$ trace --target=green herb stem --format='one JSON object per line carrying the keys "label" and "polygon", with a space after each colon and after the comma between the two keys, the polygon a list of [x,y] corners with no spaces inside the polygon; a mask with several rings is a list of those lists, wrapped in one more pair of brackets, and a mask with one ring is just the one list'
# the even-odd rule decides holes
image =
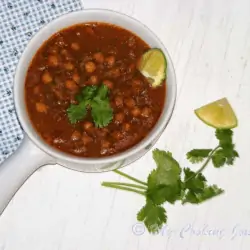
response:
{"label": "green herb stem", "polygon": [[104,182],[103,181],[102,186],[112,188],[123,190],[132,192],[145,196],[145,192],[144,192],[131,188],[118,185],[111,184],[108,182]]}
{"label": "green herb stem", "polygon": [[147,188],[148,187],[144,186],[133,184],[121,182],[103,182],[106,186],[107,184],[110,185],[116,185],[121,186],[132,187],[140,189],[147,190]]}
{"label": "green herb stem", "polygon": [[114,170],[112,171],[128,179],[143,185],[147,186],[147,183],[139,180],[124,173],[118,170]]}
{"label": "green herb stem", "polygon": [[213,154],[217,151],[218,148],[219,150],[220,146],[217,146],[217,147],[213,149],[207,158],[205,162],[204,162],[199,170],[194,173],[196,174],[187,180],[187,181],[196,176],[204,170],[212,158]]}

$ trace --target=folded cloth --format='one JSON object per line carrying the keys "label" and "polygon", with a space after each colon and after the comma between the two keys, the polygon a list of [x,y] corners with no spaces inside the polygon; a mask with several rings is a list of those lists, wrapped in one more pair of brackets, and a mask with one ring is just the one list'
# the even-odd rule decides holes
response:
{"label": "folded cloth", "polygon": [[25,47],[31,38],[42,26],[59,16],[75,10],[80,10],[82,7],[81,0],[0,0],[0,163],[2,162],[14,152],[21,143],[23,136],[23,132],[16,115],[14,107],[12,91],[14,74],[17,63]]}

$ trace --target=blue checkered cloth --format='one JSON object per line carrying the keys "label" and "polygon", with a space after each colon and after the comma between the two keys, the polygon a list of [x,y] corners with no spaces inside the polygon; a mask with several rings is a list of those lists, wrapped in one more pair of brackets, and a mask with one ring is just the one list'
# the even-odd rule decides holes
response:
{"label": "blue checkered cloth", "polygon": [[17,119],[14,107],[12,92],[14,74],[17,63],[25,47],[33,35],[44,25],[60,15],[76,10],[82,9],[81,0],[10,0],[0,0],[0,163],[2,162],[14,152],[21,143],[23,136],[23,132]]}

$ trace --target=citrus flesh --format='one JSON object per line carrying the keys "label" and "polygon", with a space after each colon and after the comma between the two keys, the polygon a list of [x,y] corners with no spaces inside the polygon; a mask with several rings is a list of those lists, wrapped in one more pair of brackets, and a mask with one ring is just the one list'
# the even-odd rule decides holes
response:
{"label": "citrus flesh", "polygon": [[166,78],[167,61],[165,56],[161,49],[155,48],[153,48],[144,53],[139,62],[137,66],[138,69],[141,73],[143,75],[146,77],[152,86],[152,87],[156,87],[162,84],[162,83]]}
{"label": "citrus flesh", "polygon": [[230,104],[227,99],[228,98],[223,98],[216,101],[210,103],[199,108],[194,111],[198,118],[204,122],[204,123],[217,129],[230,129],[236,127],[238,124],[237,118]]}

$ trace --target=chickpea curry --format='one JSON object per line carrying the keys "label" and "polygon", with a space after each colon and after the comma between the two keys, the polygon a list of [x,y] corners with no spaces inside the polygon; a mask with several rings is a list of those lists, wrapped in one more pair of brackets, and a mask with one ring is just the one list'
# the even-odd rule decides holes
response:
{"label": "chickpea curry", "polygon": [[32,124],[41,137],[50,145],[68,154],[84,157],[101,157],[113,155],[122,152],[135,145],[148,135],[158,120],[162,112],[166,94],[166,84],[153,88],[137,68],[137,64],[144,53],[150,49],[148,45],[133,33],[120,27],[104,23],[85,23],[72,26],[62,30],[55,34],[43,44],[34,57],[28,69],[25,85],[25,94],[27,110]]}

